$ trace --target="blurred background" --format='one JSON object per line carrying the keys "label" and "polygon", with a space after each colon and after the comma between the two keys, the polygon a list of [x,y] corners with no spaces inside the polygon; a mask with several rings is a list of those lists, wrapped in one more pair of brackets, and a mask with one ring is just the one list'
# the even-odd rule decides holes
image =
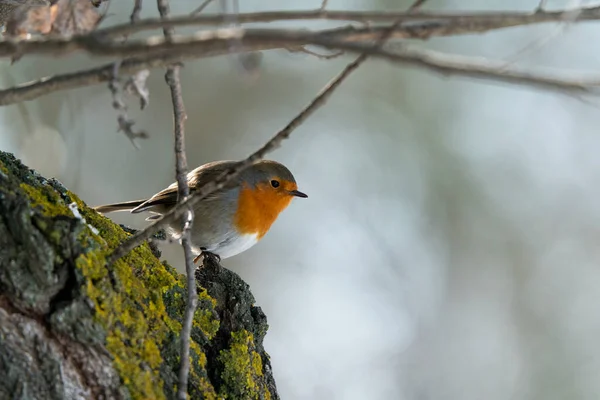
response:
{"label": "blurred background", "polygon": [[[600,262],[600,100],[587,104],[568,96],[522,87],[435,75],[429,72],[370,60],[270,158],[283,162],[293,171],[308,200],[295,200],[259,245],[222,263],[248,281],[271,326],[265,341],[282,399],[355,399],[460,400],[600,399]],[[106,85],[52,94],[27,103],[0,108],[0,149],[12,152],[47,177],[55,176],[90,205],[148,197],[174,181],[174,166],[171,105],[163,70],[153,70],[149,80],[150,106],[141,112],[136,99],[129,98],[130,116],[152,136],[137,151],[123,134],[117,132],[116,114]],[[212,160],[242,158],[255,150],[283,126],[352,58],[347,56],[328,61],[284,51],[265,52],[259,79],[246,79],[229,56],[186,63],[181,75],[187,114],[187,156],[191,168]],[[599,23],[581,23],[562,31],[555,24],[513,29],[483,35],[436,39],[414,45],[462,54],[514,59],[523,67],[549,66],[585,71],[600,70]],[[0,67],[2,88],[41,77],[93,65],[99,61],[80,56],[59,59],[26,57],[13,66],[4,60]],[[538,0],[429,0],[426,10],[534,10]],[[329,0],[329,9],[404,10],[411,0]],[[240,11],[319,8],[320,0],[240,1]],[[128,21],[132,1],[112,2],[106,25]],[[163,256],[183,272],[182,248],[165,244]],[[172,0],[172,13],[184,14],[199,6],[200,0]],[[145,227],[144,217],[115,213],[110,218],[137,228]],[[155,2],[145,1],[142,16],[157,16]],[[568,7],[569,1],[548,1],[548,7]],[[303,27],[320,27],[334,24],[300,22]],[[524,47],[546,39],[532,50],[519,54]],[[216,4],[207,12],[220,12]]]}

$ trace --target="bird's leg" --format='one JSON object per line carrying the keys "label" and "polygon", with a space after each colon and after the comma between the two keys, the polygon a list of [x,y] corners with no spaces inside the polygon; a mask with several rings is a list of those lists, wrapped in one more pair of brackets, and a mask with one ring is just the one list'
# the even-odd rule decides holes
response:
{"label": "bird's leg", "polygon": [[214,259],[219,263],[221,262],[221,258],[218,254],[206,251],[200,254],[204,254],[205,257]]}
{"label": "bird's leg", "polygon": [[215,259],[219,265],[221,258],[219,255],[208,251],[203,248],[201,248],[201,253],[197,256],[194,259],[194,263],[197,263],[200,259],[202,257]]}

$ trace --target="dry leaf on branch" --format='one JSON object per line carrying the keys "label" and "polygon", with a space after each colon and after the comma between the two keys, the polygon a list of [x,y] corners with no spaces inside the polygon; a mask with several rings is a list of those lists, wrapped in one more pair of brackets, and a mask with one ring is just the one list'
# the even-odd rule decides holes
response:
{"label": "dry leaf on branch", "polygon": [[63,35],[84,34],[95,29],[101,21],[103,16],[91,0],[54,0],[50,2],[45,0],[0,0],[0,18],[5,14],[2,7],[6,2],[10,3],[15,2],[22,3],[11,9],[7,17],[5,35],[21,37],[31,34],[40,34],[44,35],[53,34]]}
{"label": "dry leaf on branch", "polygon": [[137,139],[146,139],[150,137],[147,132],[143,130],[134,130],[135,121],[131,119],[125,114],[121,114],[117,116],[118,127],[118,131],[123,132],[130,140],[136,149],[140,149]]}
{"label": "dry leaf on branch", "polygon": [[90,0],[59,0],[52,6],[57,8],[57,14],[52,26],[52,33],[63,34],[61,35],[83,34],[94,30],[101,21],[103,16],[97,8]]}
{"label": "dry leaf on branch", "polygon": [[37,33],[46,34],[50,33],[53,19],[53,10],[49,1],[43,0],[0,0],[0,22],[5,23],[5,34],[12,36],[25,36],[31,33]]}
{"label": "dry leaf on branch", "polygon": [[[116,61],[113,66],[112,74],[112,78],[109,82],[108,86],[112,96],[112,106],[118,113],[117,119],[118,125],[118,131],[123,132],[131,141],[135,148],[139,149],[138,139],[145,139],[149,137],[148,133],[143,130],[134,130],[135,121],[128,116],[127,107],[122,97],[122,92],[119,86],[119,70],[121,65],[121,61]],[[142,70],[128,79],[123,85],[123,89],[131,93],[132,92],[140,97],[142,109],[147,105],[148,101],[149,92],[145,85],[146,80],[150,73],[149,70]]]}
{"label": "dry leaf on branch", "polygon": [[24,9],[28,9],[33,7],[44,6],[48,6],[49,2],[46,0],[0,0],[0,23],[4,23],[8,21],[16,10],[20,8]]}
{"label": "dry leaf on branch", "polygon": [[142,110],[148,105],[149,101],[149,90],[147,87],[146,82],[151,72],[147,69],[144,69],[129,77],[129,79],[124,83],[123,88],[126,92],[132,95],[136,96],[140,98],[140,106]]}

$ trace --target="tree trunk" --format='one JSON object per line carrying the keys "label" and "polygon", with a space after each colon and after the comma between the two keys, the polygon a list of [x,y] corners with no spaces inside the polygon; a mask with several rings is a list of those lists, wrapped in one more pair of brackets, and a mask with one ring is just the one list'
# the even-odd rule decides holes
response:
{"label": "tree trunk", "polygon": [[[145,243],[108,268],[105,262],[107,255],[130,234],[106,218],[96,213],[54,179],[45,178],[24,166],[10,154],[0,152],[0,377],[0,399],[172,399],[176,397],[180,347],[179,338],[185,307],[186,292],[185,277],[166,263],[158,261],[160,254]],[[268,326],[262,310],[256,307],[248,286],[239,276],[217,264],[211,264],[196,273],[199,304],[192,329],[191,366],[188,391],[191,399],[279,399],[268,356],[262,345]]]}

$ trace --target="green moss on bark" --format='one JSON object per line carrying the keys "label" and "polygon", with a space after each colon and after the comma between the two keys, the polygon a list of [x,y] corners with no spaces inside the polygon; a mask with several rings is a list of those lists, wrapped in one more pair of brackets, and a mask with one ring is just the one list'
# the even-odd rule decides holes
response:
{"label": "green moss on bark", "polygon": [[[185,277],[165,262],[160,262],[146,243],[110,266],[105,265],[107,256],[130,235],[109,219],[95,212],[55,180],[47,180],[25,167],[10,155],[0,152],[0,213],[16,212],[3,225],[0,219],[0,233],[18,237],[19,222],[33,227],[37,242],[28,248],[41,249],[33,257],[24,243],[8,239],[0,244],[6,246],[0,266],[0,288],[6,286],[18,309],[25,313],[36,312],[49,321],[52,329],[81,344],[105,348],[121,381],[120,397],[138,399],[170,399],[175,397],[179,362],[179,338],[187,294]],[[189,389],[191,399],[207,399],[278,398],[269,365],[269,374],[265,377],[263,363],[268,357],[262,348],[262,340],[267,328],[266,319],[260,310],[252,305],[254,300],[246,284],[235,274],[221,268],[209,276],[198,280],[204,288],[198,285],[199,305],[193,321]],[[241,301],[235,304],[223,298],[229,291]],[[31,277],[26,274],[39,274],[45,272],[35,285],[30,284]],[[29,267],[28,271],[12,268],[20,263]],[[231,322],[230,318],[241,312],[240,320]],[[231,334],[233,327],[244,328]],[[221,323],[225,315],[226,323]]]}
{"label": "green moss on bark", "polygon": [[229,399],[258,399],[270,400],[270,394],[264,385],[262,365],[262,361],[259,354],[255,349],[253,335],[245,330],[231,333],[231,342],[228,350],[222,350],[218,360],[223,363],[224,367],[221,377],[225,383],[221,386],[223,396]]}

